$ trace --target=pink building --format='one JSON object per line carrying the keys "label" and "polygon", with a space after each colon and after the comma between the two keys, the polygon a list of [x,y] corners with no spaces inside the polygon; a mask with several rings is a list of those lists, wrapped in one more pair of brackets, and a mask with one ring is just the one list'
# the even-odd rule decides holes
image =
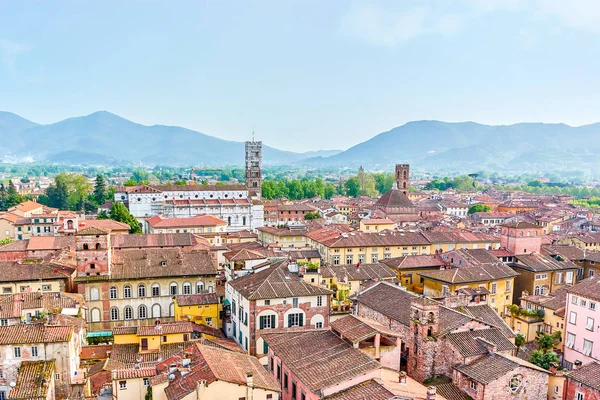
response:
{"label": "pink building", "polygon": [[577,284],[567,290],[567,299],[565,319],[566,323],[564,337],[564,367],[569,370],[596,361],[600,361],[600,276],[595,276],[584,280]]}
{"label": "pink building", "polygon": [[542,239],[542,227],[537,225],[525,222],[518,222],[514,223],[501,225],[501,235],[500,242],[501,248],[505,248],[517,255],[536,253],[539,253],[541,249]]}

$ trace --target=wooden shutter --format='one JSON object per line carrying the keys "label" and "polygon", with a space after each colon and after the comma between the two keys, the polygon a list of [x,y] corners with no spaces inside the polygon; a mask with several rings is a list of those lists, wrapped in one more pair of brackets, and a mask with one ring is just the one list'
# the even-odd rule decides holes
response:
{"label": "wooden shutter", "polygon": [[299,326],[303,326],[304,324],[303,325],[303,320],[304,314],[300,313],[299,316]]}

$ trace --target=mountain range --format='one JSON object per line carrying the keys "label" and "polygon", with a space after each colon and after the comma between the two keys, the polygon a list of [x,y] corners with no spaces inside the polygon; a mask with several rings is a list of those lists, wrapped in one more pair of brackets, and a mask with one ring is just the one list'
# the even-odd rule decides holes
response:
{"label": "mountain range", "polygon": [[[549,171],[580,170],[595,173],[600,172],[600,123],[576,127],[563,124],[521,123],[512,125],[492,126],[469,122],[452,123],[437,121],[413,121],[377,135],[344,151],[338,150],[314,151],[303,153],[280,150],[263,144],[263,156],[265,164],[279,164],[305,166],[357,167],[361,165],[371,169],[387,169],[395,163],[407,162],[417,169],[431,171],[451,171],[462,172],[480,170],[539,173]],[[105,111],[100,111],[86,116],[71,118],[56,123],[44,125],[34,123],[12,113],[0,112],[0,158],[7,160],[25,160],[70,164],[104,164],[108,165],[136,163],[170,165],[219,166],[244,164],[244,143],[225,140],[181,127],[159,125],[149,126],[141,125]]]}

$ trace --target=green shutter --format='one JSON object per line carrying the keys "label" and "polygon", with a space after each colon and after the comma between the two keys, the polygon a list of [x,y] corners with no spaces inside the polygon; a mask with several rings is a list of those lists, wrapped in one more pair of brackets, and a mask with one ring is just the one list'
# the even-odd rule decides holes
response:
{"label": "green shutter", "polygon": [[268,344],[263,338],[263,352],[264,354],[268,354]]}
{"label": "green shutter", "polygon": [[288,314],[288,327],[291,327],[292,325],[292,314]]}
{"label": "green shutter", "polygon": [[272,315],[271,318],[271,328],[275,328],[276,327],[275,322],[275,315]]}
{"label": "green shutter", "polygon": [[264,317],[262,316],[260,317],[259,318],[259,329],[264,329]]}
{"label": "green shutter", "polygon": [[299,315],[299,326],[303,326],[303,318],[304,316],[301,312]]}

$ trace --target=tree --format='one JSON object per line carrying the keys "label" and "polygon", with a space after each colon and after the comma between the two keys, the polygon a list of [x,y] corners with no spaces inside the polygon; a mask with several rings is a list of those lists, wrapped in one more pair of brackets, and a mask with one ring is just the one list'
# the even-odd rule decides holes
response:
{"label": "tree", "polygon": [[469,208],[468,213],[470,215],[479,212],[488,212],[491,210],[490,206],[482,204],[475,204]]}
{"label": "tree", "polygon": [[136,186],[137,182],[133,179],[131,178],[129,179],[122,184],[125,186]]}
{"label": "tree", "polygon": [[560,342],[561,332],[557,331],[551,335],[544,333],[540,333],[536,341],[539,346],[540,350],[542,350],[546,354],[549,350],[553,349],[554,345]]}
{"label": "tree", "polygon": [[518,356],[518,352],[522,346],[524,346],[526,341],[525,340],[525,336],[522,334],[517,334],[515,337],[515,345],[517,348],[517,354]]}
{"label": "tree", "polygon": [[133,234],[142,233],[141,227],[139,223],[135,218],[124,205],[120,202],[114,202],[111,207],[109,214],[110,219],[128,224],[130,227],[129,233]]}
{"label": "tree", "polygon": [[152,400],[152,386],[149,385],[147,388],[147,389],[144,400]]}
{"label": "tree", "polygon": [[268,199],[272,199],[276,198],[277,190],[276,184],[274,181],[266,180],[268,181],[264,181],[261,189],[262,193],[262,197]]}
{"label": "tree", "polygon": [[305,220],[312,220],[321,218],[320,214],[317,212],[309,212],[305,214],[304,217]]}
{"label": "tree", "polygon": [[46,190],[46,194],[48,203],[45,205],[63,210],[67,210],[69,206],[69,195],[66,183],[62,180],[58,180],[53,184],[49,185]]}
{"label": "tree", "polygon": [[106,182],[104,178],[99,174],[98,174],[95,181],[93,197],[97,205],[103,205],[107,199],[107,191]]}
{"label": "tree", "polygon": [[347,180],[344,184],[344,186],[346,190],[346,194],[349,196],[354,197],[358,197],[360,194],[360,185],[358,180],[356,177],[352,177]]}
{"label": "tree", "polygon": [[334,185],[331,183],[329,182],[325,184],[324,191],[324,198],[329,200],[330,199],[336,194],[336,189]]}
{"label": "tree", "polygon": [[543,185],[543,183],[539,180],[535,180],[528,182],[528,184],[527,185],[531,187],[542,187]]}
{"label": "tree", "polygon": [[551,352],[545,352],[541,350],[535,350],[531,352],[530,361],[531,363],[536,365],[547,370],[549,370],[552,363],[558,363],[559,359],[555,353]]}
{"label": "tree", "polygon": [[294,200],[299,200],[303,198],[304,198],[304,191],[301,182],[298,180],[292,180],[289,184],[289,196],[288,194],[289,199]]}
{"label": "tree", "polygon": [[5,238],[0,240],[0,246],[13,242],[13,239],[9,237]]}
{"label": "tree", "polygon": [[376,197],[378,193],[376,189],[376,182],[374,176],[365,172],[361,170],[357,174],[356,178],[358,181],[360,189],[360,195],[372,197]]}
{"label": "tree", "polygon": [[149,180],[150,176],[149,172],[145,170],[141,169],[137,169],[133,171],[131,179],[135,181],[136,184],[140,184]]}

